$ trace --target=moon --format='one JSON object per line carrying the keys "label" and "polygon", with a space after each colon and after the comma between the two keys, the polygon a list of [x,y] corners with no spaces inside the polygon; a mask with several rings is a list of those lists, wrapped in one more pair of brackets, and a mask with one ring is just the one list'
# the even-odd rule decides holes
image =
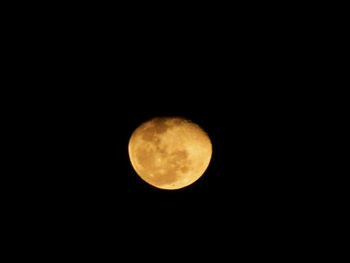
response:
{"label": "moon", "polygon": [[133,132],[129,141],[128,150],[131,163],[135,171],[144,181],[153,186],[161,189],[172,190],[183,188],[197,181],[204,173],[208,167],[212,156],[212,145],[209,137],[205,131],[196,124],[187,119],[178,117],[157,117],[143,123]]}

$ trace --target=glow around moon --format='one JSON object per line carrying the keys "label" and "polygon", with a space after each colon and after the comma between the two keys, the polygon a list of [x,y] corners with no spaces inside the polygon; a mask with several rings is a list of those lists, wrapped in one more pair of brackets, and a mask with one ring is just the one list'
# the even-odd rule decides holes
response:
{"label": "glow around moon", "polygon": [[212,144],[207,134],[197,125],[183,118],[154,118],[144,123],[135,130],[130,139],[128,149],[131,163],[138,175],[146,182],[155,187],[163,189],[177,189],[185,187],[197,181],[203,174],[209,165],[212,154]]}

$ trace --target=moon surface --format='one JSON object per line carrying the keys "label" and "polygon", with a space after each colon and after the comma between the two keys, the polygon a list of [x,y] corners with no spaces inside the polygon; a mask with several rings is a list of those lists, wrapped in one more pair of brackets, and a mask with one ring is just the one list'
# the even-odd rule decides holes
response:
{"label": "moon surface", "polygon": [[172,117],[153,118],[152,119],[140,125],[133,133],[129,141],[128,150],[131,163],[136,172],[144,181],[153,186],[158,188],[170,190],[179,189],[187,186],[198,180],[205,172],[210,162],[212,154],[212,145],[208,135],[196,124],[184,118]]}

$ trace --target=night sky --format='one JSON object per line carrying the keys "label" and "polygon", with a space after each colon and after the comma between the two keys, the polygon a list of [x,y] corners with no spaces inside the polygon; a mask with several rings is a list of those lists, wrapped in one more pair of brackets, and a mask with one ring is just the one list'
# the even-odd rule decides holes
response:
{"label": "night sky", "polygon": [[[308,161],[308,150],[305,146],[306,128],[312,118],[311,114],[304,111],[310,96],[301,88],[302,78],[294,72],[302,67],[296,49],[288,49],[281,44],[273,45],[260,39],[273,39],[266,31],[260,30],[258,23],[248,31],[241,27],[231,32],[219,27],[212,29],[209,42],[207,28],[200,30],[189,29],[187,33],[165,34],[158,40],[140,24],[135,30],[116,31],[115,36],[106,28],[80,30],[70,29],[71,35],[56,39],[53,45],[35,46],[43,55],[36,68],[28,62],[39,60],[29,51],[23,67],[34,69],[21,77],[27,82],[44,88],[24,91],[19,96],[30,105],[22,113],[25,140],[30,142],[26,154],[32,158],[25,167],[28,174],[21,182],[24,198],[19,198],[26,217],[41,218],[36,224],[54,225],[57,232],[64,231],[69,236],[76,231],[82,236],[104,236],[100,232],[117,236],[120,231],[129,230],[138,242],[143,236],[157,233],[160,238],[165,233],[183,238],[191,237],[193,232],[205,235],[219,234],[232,230],[240,237],[258,236],[263,237],[273,230],[278,234],[280,228],[291,232],[296,230],[302,214],[308,213],[313,199],[309,194],[310,180],[304,175],[311,172],[302,168]],[[154,117],[183,117],[197,124],[207,132],[213,145],[212,159],[204,175],[193,184],[180,190],[168,191],[155,188],[142,181],[133,169],[128,156],[128,142],[133,131],[142,123]],[[93,35],[95,40],[85,41]]]}

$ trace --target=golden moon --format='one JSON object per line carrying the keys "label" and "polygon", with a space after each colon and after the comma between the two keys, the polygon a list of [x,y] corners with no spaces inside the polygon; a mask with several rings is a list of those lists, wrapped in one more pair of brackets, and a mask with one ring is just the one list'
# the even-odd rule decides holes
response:
{"label": "golden moon", "polygon": [[129,141],[128,150],[131,163],[136,172],[144,181],[153,186],[158,188],[170,190],[179,189],[187,186],[198,180],[204,173],[208,167],[212,154],[212,144],[206,132],[196,124],[186,119],[177,117],[167,118],[155,118],[148,121],[139,126],[133,133]]}

